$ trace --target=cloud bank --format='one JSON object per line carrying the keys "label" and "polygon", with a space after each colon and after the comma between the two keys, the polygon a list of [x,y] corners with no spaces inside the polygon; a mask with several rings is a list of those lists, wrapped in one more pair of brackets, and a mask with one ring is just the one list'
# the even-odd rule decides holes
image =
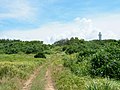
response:
{"label": "cloud bank", "polygon": [[30,40],[41,40],[45,42],[46,43],[52,43],[58,40],[66,38],[76,37],[88,39],[88,38],[91,39],[95,38],[95,35],[99,32],[95,30],[94,29],[92,25],[92,21],[89,19],[84,19],[86,18],[80,19],[81,18],[76,18],[72,21],[67,23],[53,22],[48,24],[36,29],[28,30],[24,31],[18,30],[14,30],[3,32],[3,36],[1,37],[15,39]]}
{"label": "cloud bank", "polygon": [[111,31],[103,31],[94,26],[94,24],[92,20],[91,19],[81,18],[78,17],[76,18],[72,21],[67,23],[57,22],[52,22],[48,24],[38,28],[30,30],[24,30],[26,31],[20,30],[16,30],[6,31],[2,32],[1,37],[2,38],[18,39],[25,40],[41,40],[45,42],[46,43],[52,43],[58,40],[68,38],[74,37],[78,37],[78,38],[87,40],[98,39],[98,33],[101,32],[103,33],[103,37],[105,37],[102,39],[118,39],[119,37],[118,38],[119,32],[118,35],[113,33],[115,32]]}

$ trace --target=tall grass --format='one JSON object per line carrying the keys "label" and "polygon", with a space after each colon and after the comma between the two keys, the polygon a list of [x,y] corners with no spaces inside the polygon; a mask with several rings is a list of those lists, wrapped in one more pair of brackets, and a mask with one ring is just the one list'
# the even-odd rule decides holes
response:
{"label": "tall grass", "polygon": [[35,59],[33,54],[28,55],[24,54],[13,54],[9,55],[5,54],[0,54],[0,90],[19,90],[22,85],[23,81],[27,79],[34,70],[36,68],[44,62],[47,60],[44,59],[37,59],[39,58]]}
{"label": "tall grass", "polygon": [[106,79],[94,79],[90,81],[87,83],[86,84],[86,90],[120,90],[120,83],[116,82],[118,81],[109,80],[105,78]]}

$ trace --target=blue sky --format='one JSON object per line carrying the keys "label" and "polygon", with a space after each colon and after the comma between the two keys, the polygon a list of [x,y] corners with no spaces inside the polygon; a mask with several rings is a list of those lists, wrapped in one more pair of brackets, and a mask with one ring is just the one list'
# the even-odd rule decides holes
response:
{"label": "blue sky", "polygon": [[[54,41],[63,38],[69,38],[73,36],[77,36],[86,39],[94,39],[98,36],[96,35],[100,30],[105,35],[104,38],[106,39],[108,38],[119,39],[120,34],[119,30],[120,14],[120,0],[0,0],[0,30],[1,34],[0,38],[13,38],[17,39],[30,40],[35,39],[42,40],[46,42]],[[86,35],[85,36],[86,32],[90,32],[88,34],[94,33],[94,35],[90,36],[91,35]],[[60,32],[64,34],[57,33]],[[75,34],[77,33],[75,32],[79,33],[81,34]],[[33,33],[35,34],[33,36],[32,32]],[[107,35],[109,32],[109,36]],[[52,33],[47,33],[50,32]],[[45,37],[48,36],[47,38]]]}

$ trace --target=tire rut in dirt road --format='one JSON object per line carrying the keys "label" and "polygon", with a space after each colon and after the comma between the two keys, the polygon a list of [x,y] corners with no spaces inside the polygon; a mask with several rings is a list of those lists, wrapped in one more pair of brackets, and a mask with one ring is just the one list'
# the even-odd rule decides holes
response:
{"label": "tire rut in dirt road", "polygon": [[23,86],[22,90],[30,90],[31,86],[33,81],[39,73],[40,70],[42,66],[41,66],[35,70],[33,74],[32,74],[28,80],[27,79]]}
{"label": "tire rut in dirt road", "polygon": [[55,90],[51,76],[51,73],[49,69],[46,71],[45,79],[46,81],[45,90]]}

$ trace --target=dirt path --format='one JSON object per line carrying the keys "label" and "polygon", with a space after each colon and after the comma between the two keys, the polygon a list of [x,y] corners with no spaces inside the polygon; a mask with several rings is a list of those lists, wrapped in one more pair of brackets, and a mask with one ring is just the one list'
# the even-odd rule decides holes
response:
{"label": "dirt path", "polygon": [[45,80],[46,80],[45,90],[55,90],[54,87],[52,80],[51,75],[50,69],[49,68],[46,72]]}
{"label": "dirt path", "polygon": [[32,83],[32,82],[36,77],[39,73],[40,70],[42,66],[39,67],[39,68],[35,70],[33,74],[32,74],[28,80],[27,79],[23,86],[22,90],[30,90]]}
{"label": "dirt path", "polygon": [[[51,63],[47,63],[46,66],[45,64],[41,66],[37,69],[35,70],[33,74],[32,74],[28,80],[27,79],[22,88],[22,90],[30,90],[32,85],[33,80],[37,77],[40,72],[40,71],[42,67],[47,66],[47,70],[45,74],[45,78],[44,78],[46,83],[45,84],[45,90],[55,90],[53,82],[51,76],[51,74],[49,66]],[[52,60],[51,57],[50,60]]]}

